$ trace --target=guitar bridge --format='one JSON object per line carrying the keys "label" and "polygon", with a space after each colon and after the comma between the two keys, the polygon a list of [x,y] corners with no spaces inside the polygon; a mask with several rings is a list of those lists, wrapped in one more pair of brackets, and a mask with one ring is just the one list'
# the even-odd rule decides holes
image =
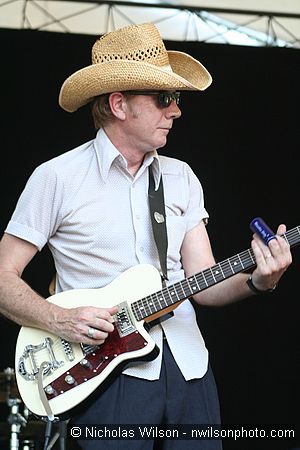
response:
{"label": "guitar bridge", "polygon": [[128,306],[129,305],[125,302],[124,302],[118,305],[118,312],[114,315],[115,321],[115,325],[118,331],[120,337],[122,337],[126,336],[130,334],[136,330],[136,328],[133,323]]}
{"label": "guitar bridge", "polygon": [[40,369],[36,360],[38,352],[45,353],[47,357],[44,357],[44,361],[48,361],[48,365],[43,370],[45,375],[62,366],[65,363],[62,361],[58,361],[55,356],[53,349],[53,342],[50,337],[46,337],[42,343],[38,345],[33,345],[31,344],[26,346],[21,357],[19,358],[18,367],[18,372],[25,380],[30,381],[37,380]]}

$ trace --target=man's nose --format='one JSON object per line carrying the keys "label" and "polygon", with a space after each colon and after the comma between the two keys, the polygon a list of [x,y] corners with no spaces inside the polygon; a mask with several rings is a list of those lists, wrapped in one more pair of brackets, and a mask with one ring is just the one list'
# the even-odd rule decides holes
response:
{"label": "man's nose", "polygon": [[175,100],[172,100],[170,104],[166,109],[166,116],[169,118],[176,119],[180,117],[181,115],[182,114],[180,109]]}

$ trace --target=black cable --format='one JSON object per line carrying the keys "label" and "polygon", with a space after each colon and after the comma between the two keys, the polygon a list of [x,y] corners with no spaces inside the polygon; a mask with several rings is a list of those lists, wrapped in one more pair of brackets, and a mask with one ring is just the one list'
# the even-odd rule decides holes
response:
{"label": "black cable", "polygon": [[67,429],[67,426],[66,421],[63,421],[59,422],[59,436],[60,434],[59,440],[60,446],[60,450],[65,450],[66,448]]}
{"label": "black cable", "polygon": [[45,427],[44,441],[44,445],[43,450],[47,450],[49,443],[51,435],[52,429],[52,427],[53,421],[47,419],[46,428]]}

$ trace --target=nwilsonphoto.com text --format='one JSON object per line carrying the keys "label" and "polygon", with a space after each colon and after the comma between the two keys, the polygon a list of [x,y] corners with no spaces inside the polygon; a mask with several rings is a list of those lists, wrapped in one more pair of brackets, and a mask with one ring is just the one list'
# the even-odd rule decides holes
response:
{"label": "nwilsonphoto.com text", "polygon": [[69,436],[76,439],[82,440],[86,439],[90,440],[97,439],[105,440],[124,439],[165,439],[188,440],[192,439],[205,440],[222,440],[226,439],[233,440],[255,439],[294,440],[296,437],[296,427],[285,425],[233,425],[227,426],[200,424],[194,425],[73,425],[69,426],[68,431]]}

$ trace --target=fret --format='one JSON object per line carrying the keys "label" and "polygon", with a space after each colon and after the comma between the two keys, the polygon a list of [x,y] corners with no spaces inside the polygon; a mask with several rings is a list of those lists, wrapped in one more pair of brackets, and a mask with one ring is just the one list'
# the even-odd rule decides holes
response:
{"label": "fret", "polygon": [[153,308],[153,313],[161,311],[166,305],[165,305],[163,296],[162,291],[160,291],[152,295],[155,299],[154,303],[155,307],[155,311]]}
{"label": "fret", "polygon": [[150,312],[150,310],[145,300],[146,299],[142,299],[138,307],[140,314],[144,317],[148,317],[146,316],[151,315]]}
{"label": "fret", "polygon": [[[211,267],[210,269],[209,267],[208,271],[210,279],[212,283],[216,283],[216,280],[214,276],[214,273]],[[211,274],[211,278],[210,276]]]}
{"label": "fret", "polygon": [[237,256],[239,259],[240,263],[242,267],[243,270],[245,268],[241,259],[240,254],[237,254]]}
{"label": "fret", "polygon": [[197,277],[196,276],[192,276],[187,279],[187,283],[188,283],[191,294],[195,294],[201,290],[199,285],[197,281]]}
{"label": "fret", "polygon": [[206,269],[202,272],[205,279],[205,280],[207,287],[211,286],[211,285],[215,284],[215,280],[212,273],[211,268],[207,268],[209,269]]}
{"label": "fret", "polygon": [[191,296],[194,292],[192,290],[188,279],[186,279],[181,282],[182,285],[185,298],[187,298]]}
{"label": "fret", "polygon": [[224,280],[225,278],[222,268],[220,264],[218,264],[211,268],[211,269],[215,283],[217,283]]}
{"label": "fret", "polygon": [[[223,281],[226,277],[226,276],[223,270],[221,263],[218,264],[218,265],[222,275],[223,279]],[[222,281],[221,279],[220,281]]]}
{"label": "fret", "polygon": [[238,255],[236,255],[228,259],[231,266],[233,273],[235,274],[243,270],[243,268],[242,266],[239,258]]}
{"label": "fret", "polygon": [[232,267],[229,259],[228,259],[219,263],[219,264],[222,268],[222,271],[224,275],[224,278],[227,278],[232,275],[236,273],[235,272]]}
{"label": "fret", "polygon": [[[169,291],[171,303],[173,304],[177,301],[180,301],[181,299],[181,297],[178,292],[178,286],[180,286],[180,282],[177,283],[169,288],[167,287],[166,289],[170,290]],[[175,297],[176,295],[177,299],[176,301]]]}
{"label": "fret", "polygon": [[184,299],[187,298],[188,294],[187,296],[186,293],[184,289],[183,284],[185,280],[183,280],[178,283],[178,284],[181,290],[183,295],[180,296],[180,299]]}
{"label": "fret", "polygon": [[154,310],[153,312],[153,309],[151,309],[149,304],[145,304],[144,309],[143,308],[144,317],[147,317],[153,314]]}
{"label": "fret", "polygon": [[251,249],[249,249],[239,254],[240,260],[242,261],[242,265],[244,269],[246,269],[252,267],[255,263],[254,255]]}
{"label": "fret", "polygon": [[153,295],[148,296],[150,297],[146,297],[146,299],[149,298],[149,302],[148,303],[149,307],[152,312],[153,314],[153,312],[157,312],[157,303],[154,298]]}
{"label": "fret", "polygon": [[152,311],[149,300],[148,301],[146,300],[150,297],[149,296],[145,298],[144,305],[144,310],[147,315],[147,316],[152,314],[153,313],[153,309]]}
{"label": "fret", "polygon": [[140,299],[139,301],[137,301],[131,305],[134,315],[135,316],[137,320],[142,320],[144,317],[141,309],[142,303]]}
{"label": "fret", "polygon": [[254,255],[252,249],[249,249],[249,254],[252,264],[255,265],[256,263]]}
{"label": "fret", "polygon": [[204,272],[201,272],[195,275],[195,276],[197,279],[198,284],[201,291],[202,290],[206,288],[207,286],[208,288],[208,284],[204,275]]}
{"label": "fret", "polygon": [[172,303],[174,303],[174,297],[176,294],[177,300],[175,301],[179,301],[183,299],[181,298],[186,298],[182,285],[182,281],[180,281],[173,285],[174,290],[171,290],[172,298]]}
{"label": "fret", "polygon": [[157,296],[159,303],[160,307],[160,311],[161,310],[168,306],[168,303],[165,297],[165,289],[162,291],[160,291],[158,297]]}

